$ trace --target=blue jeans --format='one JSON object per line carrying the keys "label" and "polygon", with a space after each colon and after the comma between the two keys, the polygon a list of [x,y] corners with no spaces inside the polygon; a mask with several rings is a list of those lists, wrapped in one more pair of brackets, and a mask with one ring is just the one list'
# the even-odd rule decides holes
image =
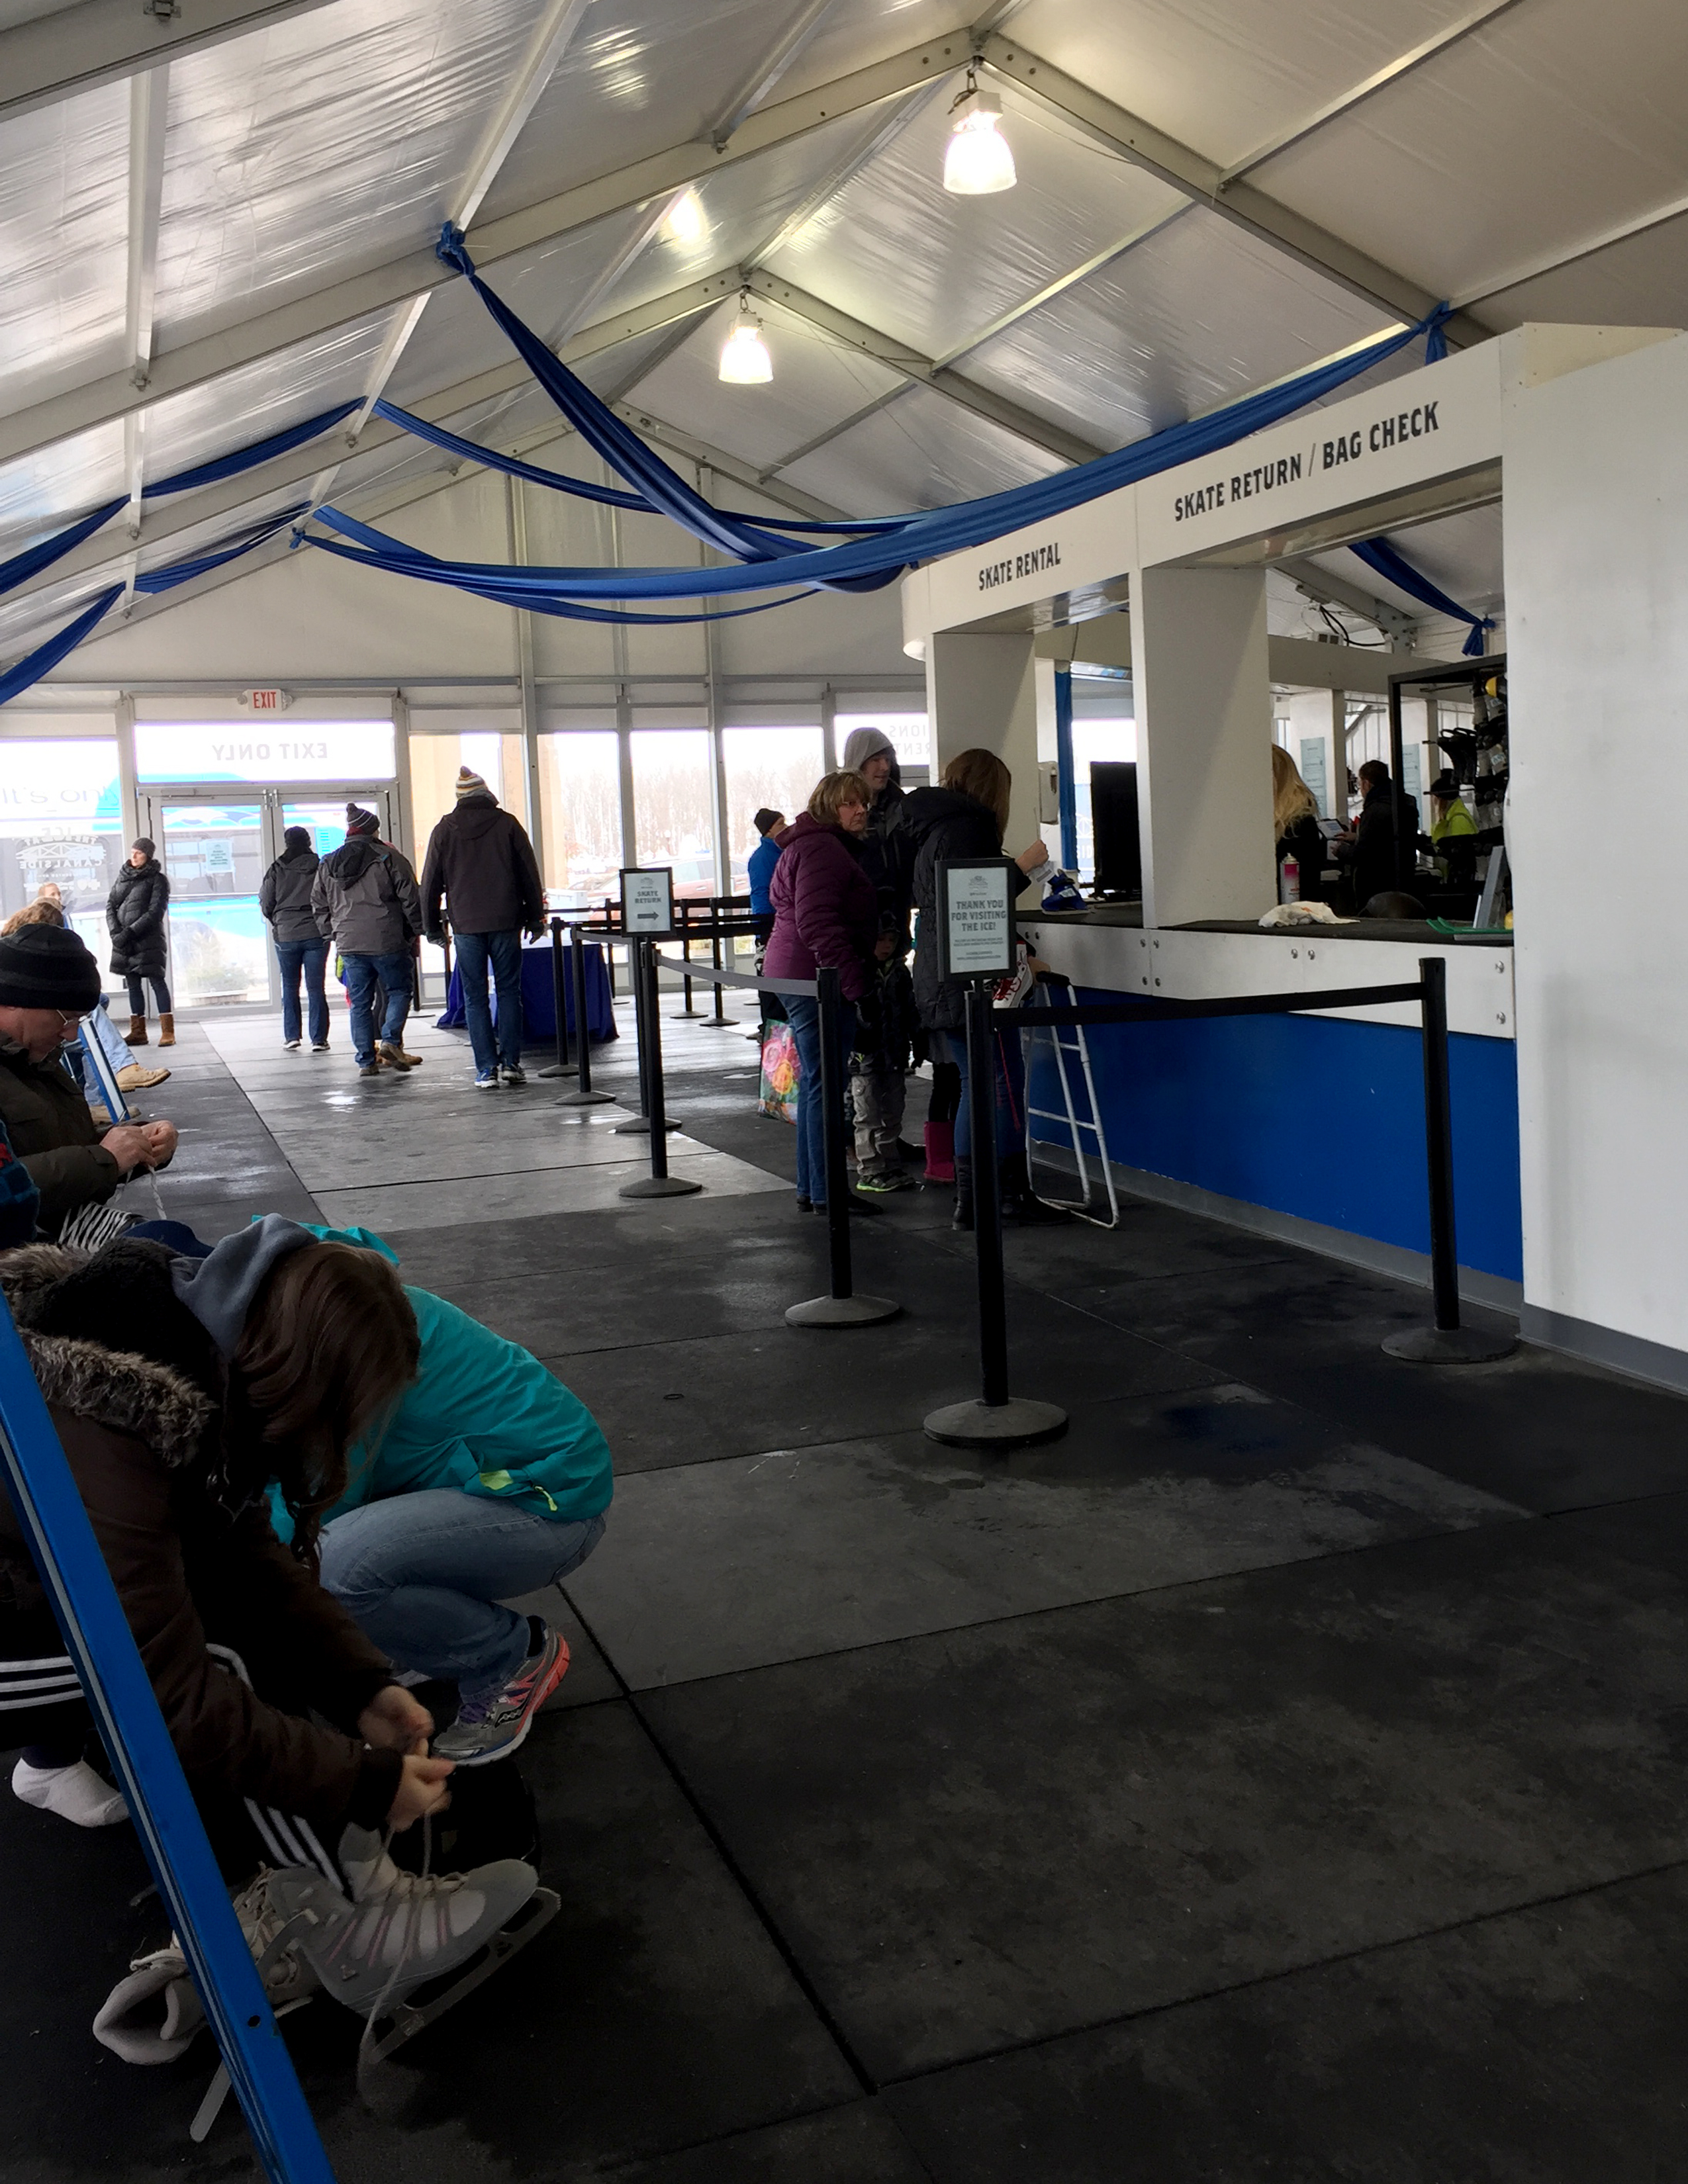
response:
{"label": "blue jeans", "polygon": [[[1025,1150],[1026,1139],[1025,1072],[1021,1035],[1017,1024],[1005,1030],[993,1026],[995,1133],[999,1162]],[[971,1158],[972,1144],[971,1098],[967,1048],[964,1033],[944,1033],[948,1059],[955,1063],[961,1075],[961,1101],[954,1128],[954,1148],[956,1156]]]}
{"label": "blue jeans", "polygon": [[[523,1030],[521,993],[521,938],[519,929],[482,933],[457,933],[454,936],[465,1010],[476,1072],[485,1073],[500,1061],[511,1069],[521,1066]],[[496,1035],[487,996],[487,975],[490,966],[496,988]]]}
{"label": "blue jeans", "polygon": [[324,983],[328,944],[326,940],[283,943],[278,940],[275,944],[281,983],[284,1040],[292,1044],[301,1038],[300,978],[302,971],[309,1000],[309,1031],[313,1046],[327,1044],[330,1020]]}
{"label": "blue jeans", "polygon": [[[822,1046],[818,998],[789,994],[783,998],[799,1055],[799,1070],[796,1116],[797,1148],[797,1194],[816,1206],[824,1206],[827,1197],[822,1075]],[[846,1004],[839,1011],[837,1075],[839,1129],[847,1128],[843,1106],[855,1035],[855,1010]]]}
{"label": "blue jeans", "polygon": [[385,1011],[378,1035],[383,1042],[399,1044],[407,1019],[412,989],[412,958],[408,950],[378,955],[346,955],[343,957],[348,985],[351,1033],[355,1057],[360,1067],[373,1062],[376,1031],[373,1022],[373,989],[378,981],[386,991]]}
{"label": "blue jeans", "polygon": [[579,1565],[602,1539],[605,1520],[558,1521],[510,1504],[443,1488],[402,1494],[351,1510],[326,1525],[320,1538],[320,1580],[370,1637],[402,1669],[456,1681],[464,1697],[482,1698],[499,1689],[516,1674],[527,1653],[531,1633],[525,1616],[497,1603],[551,1585]]}

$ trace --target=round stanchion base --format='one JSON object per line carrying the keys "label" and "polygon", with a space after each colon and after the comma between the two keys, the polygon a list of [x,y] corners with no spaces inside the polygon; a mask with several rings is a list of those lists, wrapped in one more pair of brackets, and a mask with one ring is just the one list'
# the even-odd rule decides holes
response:
{"label": "round stanchion base", "polygon": [[[641,1136],[649,1136],[650,1133],[649,1119],[646,1117],[639,1117],[622,1124],[615,1126],[612,1134]],[[671,1134],[679,1131],[682,1125],[672,1117],[666,1119],[666,1130]]]}
{"label": "round stanchion base", "polygon": [[696,1194],[701,1191],[705,1186],[694,1180],[672,1175],[660,1178],[643,1177],[621,1187],[617,1195],[621,1199],[654,1199]]}
{"label": "round stanchion base", "polygon": [[682,1009],[682,1011],[670,1012],[669,1021],[700,1020],[704,1012],[696,1010]]}
{"label": "round stanchion base", "polygon": [[1386,1338],[1380,1346],[1386,1353],[1408,1362],[1456,1364],[1493,1362],[1511,1355],[1518,1346],[1518,1336],[1467,1327],[1445,1329],[1431,1326],[1412,1328]]}
{"label": "round stanchion base", "polygon": [[607,1092],[578,1089],[564,1096],[553,1105],[563,1107],[582,1107],[603,1104],[614,1104],[615,1095]]}
{"label": "round stanchion base", "polygon": [[1031,1399],[1011,1398],[1000,1406],[991,1406],[978,1400],[947,1406],[932,1412],[922,1422],[927,1436],[944,1445],[960,1447],[1008,1449],[1032,1446],[1057,1439],[1067,1430],[1068,1414],[1058,1406]]}
{"label": "round stanchion base", "polygon": [[737,1028],[737,1020],[722,1016],[717,1016],[702,1018],[699,1028]]}
{"label": "round stanchion base", "polygon": [[844,1298],[822,1295],[793,1305],[783,1314],[788,1326],[825,1329],[848,1328],[880,1323],[900,1315],[904,1307],[894,1301],[872,1295],[856,1295]]}
{"label": "round stanchion base", "polygon": [[554,1079],[576,1077],[579,1073],[576,1065],[558,1065],[554,1063],[542,1067],[534,1072],[535,1076],[543,1079]]}

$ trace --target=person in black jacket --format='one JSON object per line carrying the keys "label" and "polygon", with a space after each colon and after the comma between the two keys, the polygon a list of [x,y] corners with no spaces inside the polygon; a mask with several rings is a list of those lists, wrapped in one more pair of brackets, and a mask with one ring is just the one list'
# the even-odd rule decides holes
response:
{"label": "person in black jacket", "polygon": [[320,929],[312,905],[312,893],[320,862],[307,828],[297,825],[285,829],[285,850],[265,872],[259,889],[259,910],[270,926],[281,979],[284,1049],[297,1051],[301,1043],[300,978],[302,972],[309,999],[309,1029],[313,1053],[326,1053],[329,1048],[329,1015],[325,978],[328,942]]}
{"label": "person in black jacket", "polygon": [[107,922],[113,945],[109,967],[126,981],[131,1021],[123,1043],[133,1048],[148,1044],[145,983],[150,981],[159,1016],[159,1045],[175,1045],[172,998],[166,979],[166,916],[170,894],[170,883],[157,859],[154,842],[146,837],[136,838],[108,898]]}
{"label": "person in black jacket", "polygon": [[[937,870],[939,861],[999,856],[1009,811],[1011,777],[1002,760],[982,749],[959,753],[944,769],[941,787],[916,789],[907,797],[902,820],[914,845],[913,899],[920,915],[916,937],[913,979],[916,1011],[932,1038],[934,1058],[949,1060],[961,1073],[961,1092],[955,1131],[956,1227],[971,1228],[973,1219],[973,1178],[965,1010],[966,981],[941,976]],[[1004,1213],[1029,1222],[1064,1217],[1042,1205],[1032,1190],[1027,1162],[1024,1070],[1019,1034],[1010,1026],[994,1030],[996,1145]],[[1017,896],[1029,884],[1029,873],[1048,862],[1047,847],[1039,839],[1015,858],[1021,872]]]}
{"label": "person in black jacket", "polygon": [[[1373,896],[1397,888],[1396,855],[1393,807],[1393,787],[1388,768],[1379,760],[1370,760],[1360,767],[1358,777],[1364,800],[1354,835],[1334,844],[1336,858],[1349,869],[1352,908],[1362,914]],[[1407,872],[1410,875],[1416,865],[1416,844],[1420,826],[1417,800],[1409,794],[1403,796]]]}
{"label": "person in black jacket", "polygon": [[1274,742],[1272,749],[1276,864],[1281,875],[1285,859],[1294,860],[1298,867],[1298,900],[1309,903],[1323,900],[1322,877],[1326,860],[1325,841],[1315,800],[1288,751]]}
{"label": "person in black jacket", "polygon": [[[478,1088],[521,1085],[526,1082],[522,1067],[521,941],[523,932],[537,940],[544,932],[546,907],[543,884],[529,837],[514,815],[500,808],[484,779],[465,766],[460,770],[454,808],[435,826],[426,852],[421,889],[426,937],[443,945],[447,917],[454,938]],[[496,1036],[487,1000],[488,967],[495,981],[497,1001]]]}
{"label": "person in black jacket", "polygon": [[876,1195],[915,1187],[916,1178],[906,1169],[901,1134],[915,1022],[912,989],[905,958],[910,949],[913,851],[903,819],[908,794],[902,788],[894,748],[884,733],[871,727],[853,730],[844,745],[843,767],[860,773],[873,796],[861,844],[861,868],[877,891],[881,933],[894,940],[893,951],[876,965],[869,1006],[858,1011],[856,1043],[850,1058],[848,1108],[853,1122],[858,1189]]}

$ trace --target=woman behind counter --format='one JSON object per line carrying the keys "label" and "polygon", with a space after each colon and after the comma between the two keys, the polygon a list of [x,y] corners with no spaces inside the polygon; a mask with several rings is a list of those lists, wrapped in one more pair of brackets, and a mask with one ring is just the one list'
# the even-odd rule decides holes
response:
{"label": "woman behind counter", "polygon": [[1299,867],[1299,900],[1310,903],[1323,900],[1322,882],[1326,859],[1326,844],[1317,803],[1290,754],[1279,744],[1272,744],[1274,828],[1277,838],[1274,856],[1279,872],[1286,859],[1293,857]]}

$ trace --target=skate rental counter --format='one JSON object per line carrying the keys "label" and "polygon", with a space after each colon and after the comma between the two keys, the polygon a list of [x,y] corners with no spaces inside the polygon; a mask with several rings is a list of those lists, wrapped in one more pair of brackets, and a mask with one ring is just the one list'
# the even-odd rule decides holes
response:
{"label": "skate rental counter", "polygon": [[[1447,961],[1459,1255],[1466,1294],[1518,1309],[1527,1338],[1685,1388],[1688,1384],[1688,1005],[1679,941],[1648,857],[1588,861],[1587,831],[1604,783],[1641,782],[1662,811],[1688,804],[1688,338],[1675,330],[1529,325],[1035,525],[912,571],[902,586],[905,649],[925,660],[935,771],[970,744],[996,749],[1014,772],[1011,851],[1056,825],[1055,668],[1049,633],[1107,630],[1103,659],[1130,658],[1136,727],[1143,904],[1020,920],[1039,954],[1088,998],[1201,998],[1410,981],[1424,955]],[[1262,932],[1256,921],[1276,900],[1270,756],[1274,716],[1265,587],[1267,566],[1497,501],[1502,508],[1511,767],[1506,832],[1516,929],[1504,942],[1387,924]],[[1094,1028],[1089,1045],[1111,1157],[1127,1187],[1422,1279],[1429,1243],[1417,1013],[1400,1007]]]}

